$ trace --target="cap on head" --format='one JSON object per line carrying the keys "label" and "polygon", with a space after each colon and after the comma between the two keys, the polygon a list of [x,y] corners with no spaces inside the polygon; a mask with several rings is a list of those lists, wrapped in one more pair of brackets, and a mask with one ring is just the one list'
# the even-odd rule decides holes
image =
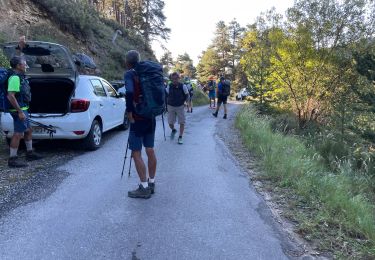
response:
{"label": "cap on head", "polygon": [[226,79],[224,77],[220,77],[220,81],[222,81]]}
{"label": "cap on head", "polygon": [[23,58],[19,56],[16,56],[12,57],[10,61],[10,65],[12,69],[16,69],[17,65],[18,65],[25,61],[24,58]]}
{"label": "cap on head", "polygon": [[138,51],[135,50],[131,50],[127,52],[125,57],[126,61],[126,63],[132,66],[134,66],[138,63],[140,62],[140,55]]}

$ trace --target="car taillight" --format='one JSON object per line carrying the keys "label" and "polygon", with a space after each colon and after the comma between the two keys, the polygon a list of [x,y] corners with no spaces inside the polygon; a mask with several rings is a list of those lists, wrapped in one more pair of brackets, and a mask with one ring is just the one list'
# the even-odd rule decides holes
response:
{"label": "car taillight", "polygon": [[85,99],[72,99],[71,102],[71,112],[74,113],[87,111],[89,107],[90,103],[90,101]]}

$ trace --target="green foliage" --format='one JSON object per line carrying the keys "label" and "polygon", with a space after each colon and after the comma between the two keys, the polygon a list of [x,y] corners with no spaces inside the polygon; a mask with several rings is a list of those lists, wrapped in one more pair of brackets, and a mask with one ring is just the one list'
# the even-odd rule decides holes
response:
{"label": "green foliage", "polygon": [[184,77],[186,76],[190,78],[195,78],[195,74],[196,70],[193,64],[193,62],[189,55],[186,53],[182,55],[178,55],[177,59],[174,63],[174,66],[172,70],[178,72]]}
{"label": "green foliage", "polygon": [[200,106],[207,105],[209,102],[208,96],[200,89],[194,86],[194,90],[193,103],[194,106]]}
{"label": "green foliage", "polygon": [[204,52],[197,67],[197,71],[198,79],[201,82],[207,82],[209,77],[212,75],[215,76],[219,74],[221,69],[220,58],[218,52],[213,48],[209,48]]}
{"label": "green foliage", "polygon": [[[53,22],[59,26],[61,30],[56,30],[55,26],[48,26],[44,24],[41,26],[32,25],[30,28],[30,39],[55,42],[65,45],[74,52],[85,52],[94,58],[101,74],[100,75],[110,80],[122,78],[124,69],[124,56],[126,52],[131,49],[136,49],[141,53],[142,59],[148,59],[155,60],[153,53],[149,46],[144,46],[144,39],[135,31],[126,29],[120,24],[115,21],[100,17],[98,12],[86,1],[64,0],[60,1],[56,0],[47,0],[37,1],[33,0],[36,4],[44,9],[53,18]],[[114,34],[117,30],[121,31],[123,35],[119,35],[114,43],[111,42]],[[74,38],[68,35],[73,34]]]}
{"label": "green foliage", "polygon": [[70,31],[77,36],[92,37],[95,32],[98,32],[99,25],[101,24],[99,17],[94,9],[90,7],[86,1],[79,1],[67,0],[63,1],[59,0],[39,0],[37,1],[33,0],[35,3],[40,5],[46,9],[50,14],[55,19],[61,24],[61,26]]}
{"label": "green foliage", "polygon": [[170,51],[166,51],[163,55],[160,60],[161,65],[162,63],[164,75],[166,75],[166,76],[170,74],[173,68],[174,64],[173,57],[172,58],[172,53]]}
{"label": "green foliage", "polygon": [[[280,133],[272,131],[269,120],[264,117],[259,117],[251,107],[245,107],[238,116],[236,123],[248,148],[260,158],[264,172],[264,177],[270,179],[279,187],[285,187],[297,196],[297,200],[302,202],[303,208],[308,207],[314,212],[307,216],[295,208],[291,209],[297,212],[293,216],[299,221],[299,228],[310,235],[319,238],[321,249],[340,250],[340,248],[330,248],[330,239],[336,239],[337,231],[343,234],[343,243],[355,251],[360,248],[361,252],[354,252],[362,256],[375,255],[371,250],[375,244],[375,217],[374,204],[370,202],[374,197],[367,178],[362,177],[354,171],[347,161],[341,160],[335,172],[330,171],[321,163],[322,159],[313,148],[307,148],[301,140],[295,137],[285,136]],[[326,235],[334,232],[334,238]],[[311,227],[307,229],[307,225]]]}

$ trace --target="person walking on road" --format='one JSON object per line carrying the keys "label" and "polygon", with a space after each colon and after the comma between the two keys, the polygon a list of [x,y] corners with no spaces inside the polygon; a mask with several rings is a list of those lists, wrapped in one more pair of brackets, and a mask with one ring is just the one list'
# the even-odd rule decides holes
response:
{"label": "person walking on road", "polygon": [[170,127],[172,131],[171,136],[172,140],[177,132],[174,126],[176,122],[176,118],[178,119],[178,123],[180,126],[179,131],[178,144],[183,144],[183,139],[182,139],[184,131],[185,121],[186,121],[185,117],[185,113],[184,104],[188,99],[189,92],[186,86],[180,82],[180,76],[177,72],[171,73],[171,81],[172,81],[169,85],[166,90],[167,94],[168,118],[168,122]]}
{"label": "person walking on road", "polygon": [[[19,161],[19,157],[17,155],[18,150],[21,139],[24,138],[27,150],[26,155],[26,160],[31,161],[40,159],[43,157],[33,151],[32,142],[32,130],[28,120],[29,116],[28,110],[31,99],[31,92],[30,87],[25,75],[27,64],[25,59],[21,56],[15,56],[10,59],[11,73],[8,80],[7,95],[10,105],[9,111],[13,119],[14,131],[10,144],[10,156],[8,160],[8,167],[15,168],[27,167],[26,163]],[[20,52],[26,46],[25,37],[21,37],[18,49]]]}
{"label": "person walking on road", "polygon": [[[140,183],[137,189],[128,192],[128,197],[133,198],[140,198],[147,199],[151,197],[155,190],[155,180],[157,161],[154,149],[154,143],[156,123],[155,118],[145,118],[140,116],[135,113],[135,103],[139,103],[140,97],[141,95],[139,81],[135,70],[134,69],[140,61],[140,55],[136,50],[132,50],[126,53],[126,66],[128,70],[126,71],[124,76],[126,91],[126,107],[127,115],[130,123],[129,140],[128,138],[129,148],[132,152],[131,155],[134,160],[135,165],[140,181]],[[148,164],[147,164],[149,178],[147,181],[147,173],[146,166],[142,158],[142,146],[144,146],[148,160]]]}
{"label": "person walking on road", "polygon": [[[209,93],[208,94],[210,102],[209,107],[213,109],[215,109],[216,105],[216,83],[214,77],[210,77],[208,82],[207,85]],[[213,107],[212,104],[212,100],[213,102]]]}
{"label": "person walking on road", "polygon": [[189,79],[190,78],[185,78],[185,79],[184,83],[186,87],[188,90],[189,96],[188,94],[187,107],[187,113],[192,113],[193,111],[193,107],[192,107],[193,105],[192,100],[194,92],[194,90],[192,84]]}
{"label": "person walking on road", "polygon": [[225,78],[221,76],[220,81],[218,84],[218,92],[217,90],[218,96],[217,106],[216,110],[213,114],[213,116],[217,117],[220,109],[221,104],[223,104],[224,108],[224,114],[223,119],[227,119],[227,99],[230,94],[230,83],[225,81]]}

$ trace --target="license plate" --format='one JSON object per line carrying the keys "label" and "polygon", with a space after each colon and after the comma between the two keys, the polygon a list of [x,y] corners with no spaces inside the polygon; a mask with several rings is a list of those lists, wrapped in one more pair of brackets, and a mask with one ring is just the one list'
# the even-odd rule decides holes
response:
{"label": "license plate", "polygon": [[38,134],[44,134],[48,132],[44,129],[44,128],[36,126],[32,126],[33,133]]}

